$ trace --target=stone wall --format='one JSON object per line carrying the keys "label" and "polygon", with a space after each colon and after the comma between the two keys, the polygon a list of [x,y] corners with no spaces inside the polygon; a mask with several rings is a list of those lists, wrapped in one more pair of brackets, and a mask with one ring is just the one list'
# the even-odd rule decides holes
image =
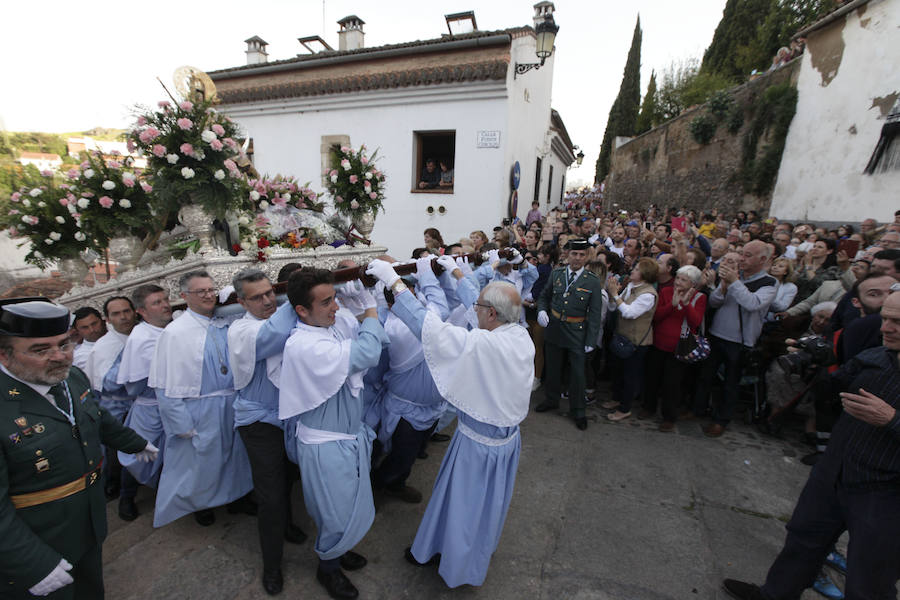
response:
{"label": "stone wall", "polygon": [[675,206],[704,211],[714,208],[731,215],[738,210],[756,210],[763,214],[768,213],[772,195],[758,196],[744,193],[738,177],[742,162],[742,145],[753,118],[752,111],[755,103],[769,86],[796,81],[800,60],[796,59],[784,67],[732,89],[731,93],[735,103],[744,108],[744,124],[736,134],[730,133],[725,123],[720,123],[712,140],[706,145],[698,143],[690,133],[690,122],[707,108],[703,105],[686,110],[680,115],[653,129],[614,148],[611,158],[611,170],[607,183],[604,205],[609,209],[646,210],[652,203],[662,208]]}

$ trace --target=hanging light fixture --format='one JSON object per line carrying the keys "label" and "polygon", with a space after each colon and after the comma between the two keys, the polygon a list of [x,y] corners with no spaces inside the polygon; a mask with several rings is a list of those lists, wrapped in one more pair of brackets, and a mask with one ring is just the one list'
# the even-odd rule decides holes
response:
{"label": "hanging light fixture", "polygon": [[515,63],[515,69],[514,80],[519,75],[527,72],[533,69],[537,69],[544,65],[546,59],[552,55],[554,48],[555,40],[559,27],[555,22],[552,15],[548,15],[542,22],[537,25],[535,29],[536,35],[536,56],[540,59],[540,63]]}

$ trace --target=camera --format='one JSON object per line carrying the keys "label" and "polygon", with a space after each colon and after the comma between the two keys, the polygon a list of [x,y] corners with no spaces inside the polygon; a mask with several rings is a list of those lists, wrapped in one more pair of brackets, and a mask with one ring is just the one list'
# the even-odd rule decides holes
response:
{"label": "camera", "polygon": [[797,339],[791,346],[797,348],[797,352],[788,353],[777,358],[777,362],[786,375],[795,374],[802,376],[806,370],[813,366],[818,367],[826,366],[834,360],[834,354],[831,345],[824,337],[812,335]]}
{"label": "camera", "polygon": [[505,217],[502,221],[502,225],[505,227],[510,225],[510,219],[506,218]]}

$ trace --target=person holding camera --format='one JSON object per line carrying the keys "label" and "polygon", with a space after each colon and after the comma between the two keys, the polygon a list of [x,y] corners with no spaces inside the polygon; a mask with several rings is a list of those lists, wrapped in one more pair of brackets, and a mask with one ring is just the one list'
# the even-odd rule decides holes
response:
{"label": "person holding camera", "polygon": [[763,587],[733,579],[725,579],[722,586],[731,596],[740,600],[777,600],[799,598],[804,589],[811,586],[834,543],[846,530],[849,534],[845,594],[847,598],[894,598],[900,573],[900,462],[900,368],[900,291],[894,291],[884,303],[881,312],[882,345],[866,350],[851,358],[830,377],[830,383],[839,396],[843,412],[836,423],[825,454],[813,469],[788,523],[785,544],[769,570]]}

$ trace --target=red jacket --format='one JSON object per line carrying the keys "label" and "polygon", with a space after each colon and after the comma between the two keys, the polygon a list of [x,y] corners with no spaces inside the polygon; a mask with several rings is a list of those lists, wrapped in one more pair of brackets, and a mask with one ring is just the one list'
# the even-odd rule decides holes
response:
{"label": "red jacket", "polygon": [[667,286],[660,291],[658,303],[653,319],[654,336],[653,345],[660,350],[667,352],[675,352],[681,333],[682,324],[686,317],[691,332],[696,332],[703,319],[707,301],[706,295],[697,291],[689,303],[678,308],[673,307],[672,301],[674,290],[674,286]]}

